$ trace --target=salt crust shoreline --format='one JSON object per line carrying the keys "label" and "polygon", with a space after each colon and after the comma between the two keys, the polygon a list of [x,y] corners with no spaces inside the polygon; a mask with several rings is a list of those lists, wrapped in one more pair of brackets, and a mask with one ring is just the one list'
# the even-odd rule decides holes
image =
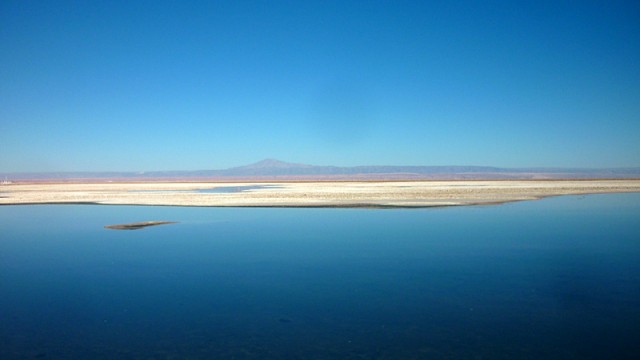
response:
{"label": "salt crust shoreline", "polygon": [[[551,196],[624,192],[640,192],[640,180],[476,180],[472,181],[414,181],[286,182],[233,182],[226,183],[210,182],[86,183],[42,184],[13,184],[0,186],[0,205],[43,204],[87,204],[120,205],[185,206],[233,207],[335,207],[358,208],[412,208],[446,206],[491,204],[538,199]],[[215,193],[203,193],[198,190],[226,187],[262,186],[268,186],[239,192]]]}

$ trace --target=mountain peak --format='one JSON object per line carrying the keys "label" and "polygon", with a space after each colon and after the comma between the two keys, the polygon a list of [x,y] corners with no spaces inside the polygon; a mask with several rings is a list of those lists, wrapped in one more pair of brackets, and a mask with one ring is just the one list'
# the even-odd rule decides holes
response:
{"label": "mountain peak", "polygon": [[290,163],[270,158],[265,159],[255,163],[240,167],[246,169],[281,169],[292,168],[307,167],[311,167],[311,165],[302,164],[294,163]]}

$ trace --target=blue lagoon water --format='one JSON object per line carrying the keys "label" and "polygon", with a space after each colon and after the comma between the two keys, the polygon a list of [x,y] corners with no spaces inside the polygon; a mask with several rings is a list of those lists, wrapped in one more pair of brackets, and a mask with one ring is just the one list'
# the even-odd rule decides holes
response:
{"label": "blue lagoon water", "polygon": [[[149,358],[318,359],[367,359],[632,358],[640,352],[640,193],[561,197],[502,205],[410,210],[243,208],[204,208],[68,205],[0,207],[0,359],[24,358],[125,359]],[[104,225],[145,220],[172,220],[180,223],[129,231],[107,230]]]}

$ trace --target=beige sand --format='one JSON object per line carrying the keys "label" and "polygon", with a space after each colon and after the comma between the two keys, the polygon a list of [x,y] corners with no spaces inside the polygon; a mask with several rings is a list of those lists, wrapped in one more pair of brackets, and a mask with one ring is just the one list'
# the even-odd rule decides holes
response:
{"label": "beige sand", "polygon": [[[556,195],[624,192],[640,192],[640,180],[511,180],[505,181],[417,181],[395,182],[299,182],[247,183],[89,183],[59,184],[13,184],[0,186],[0,205],[19,204],[80,203],[135,205],[210,206],[265,206],[305,207],[328,206],[353,207],[419,207],[500,203],[512,201],[529,200]],[[194,190],[222,187],[254,186],[252,185],[267,185],[271,187],[232,193],[200,193]]]}

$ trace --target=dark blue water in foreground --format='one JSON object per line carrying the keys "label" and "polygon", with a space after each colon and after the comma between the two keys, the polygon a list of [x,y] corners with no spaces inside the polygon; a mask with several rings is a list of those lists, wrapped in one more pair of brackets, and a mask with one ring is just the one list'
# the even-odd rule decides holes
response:
{"label": "dark blue water in foreground", "polygon": [[[0,358],[76,358],[210,358],[258,359],[271,358],[325,359],[340,358],[367,359],[631,358],[640,353],[640,193],[556,198],[503,205],[414,210],[197,208],[109,206],[0,206]],[[181,223],[128,231],[104,230],[103,225],[143,220],[173,220]]]}

